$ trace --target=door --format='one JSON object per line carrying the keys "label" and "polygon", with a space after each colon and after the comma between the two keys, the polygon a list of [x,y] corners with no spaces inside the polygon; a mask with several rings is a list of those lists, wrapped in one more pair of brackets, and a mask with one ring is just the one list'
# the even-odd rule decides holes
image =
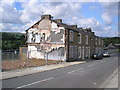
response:
{"label": "door", "polygon": [[84,59],[84,45],[82,48],[82,59]]}

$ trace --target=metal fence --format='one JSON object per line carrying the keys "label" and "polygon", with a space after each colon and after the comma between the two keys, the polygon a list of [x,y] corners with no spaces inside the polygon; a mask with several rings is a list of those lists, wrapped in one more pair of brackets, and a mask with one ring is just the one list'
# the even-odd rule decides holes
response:
{"label": "metal fence", "polygon": [[[23,48],[25,49],[22,48],[19,52],[19,50],[6,50],[2,51],[2,71],[14,70],[19,69],[34,67],[41,66],[56,64],[60,64],[64,62],[63,61],[62,59],[64,58],[64,51],[61,50],[63,49],[54,50],[48,53],[49,52],[42,52],[37,50],[33,50],[29,52],[28,53],[27,49]],[[23,51],[26,50],[25,52]],[[43,58],[40,58],[41,57]]]}
{"label": "metal fence", "polygon": [[2,61],[7,61],[16,60],[20,60],[19,54],[19,50],[2,50]]}

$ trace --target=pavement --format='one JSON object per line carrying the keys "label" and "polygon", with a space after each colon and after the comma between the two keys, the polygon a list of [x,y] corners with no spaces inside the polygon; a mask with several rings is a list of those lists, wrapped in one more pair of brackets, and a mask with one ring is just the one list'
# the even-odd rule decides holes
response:
{"label": "pavement", "polygon": [[[25,88],[99,88],[105,81],[104,88],[107,88],[111,86],[113,88],[118,88],[118,86],[116,86],[117,82],[118,79],[116,73],[117,75],[117,70],[116,70],[118,67],[118,60],[117,56],[111,56],[113,57],[104,58],[101,60],[95,60],[85,63],[84,61],[82,65],[81,62],[75,62],[65,63],[53,66],[43,66],[46,67],[46,68],[44,68],[38,67],[29,69],[28,72],[27,69],[23,71],[19,71],[18,73],[22,72],[25,73],[20,76],[17,75],[16,78],[3,79],[2,82],[2,87],[5,88],[12,88],[16,89]],[[11,71],[8,73],[13,72],[16,73],[18,71]],[[46,69],[47,67],[49,67],[49,69]],[[48,72],[43,72],[46,70]],[[10,76],[12,75],[6,74]],[[65,68],[60,68],[63,67]],[[26,73],[27,70],[27,75]],[[54,67],[54,71],[53,69]],[[9,72],[5,72],[7,73]],[[107,80],[107,84],[106,82]],[[57,69],[58,68],[60,69]],[[113,85],[115,86],[112,86]]]}
{"label": "pavement", "polygon": [[118,72],[109,82],[105,87],[106,88],[118,88]]}
{"label": "pavement", "polygon": [[2,72],[0,72],[0,75],[2,75],[0,78],[0,80],[7,79],[11,78],[16,77],[27,75],[37,73],[46,71],[60,68],[69,66],[82,63],[85,63],[87,61],[78,61],[76,62],[65,62],[58,64],[48,65],[37,67],[33,67],[24,69],[14,70]]}
{"label": "pavement", "polygon": [[107,79],[99,88],[118,88],[118,67]]}

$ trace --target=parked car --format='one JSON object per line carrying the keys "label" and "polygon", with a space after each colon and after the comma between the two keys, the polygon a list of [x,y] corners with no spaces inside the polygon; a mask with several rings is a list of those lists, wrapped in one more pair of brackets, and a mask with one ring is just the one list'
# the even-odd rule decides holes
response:
{"label": "parked car", "polygon": [[96,53],[92,55],[92,59],[98,59],[96,60],[102,59],[102,54],[100,53]]}
{"label": "parked car", "polygon": [[104,52],[103,55],[103,57],[110,57],[110,54],[108,52]]}

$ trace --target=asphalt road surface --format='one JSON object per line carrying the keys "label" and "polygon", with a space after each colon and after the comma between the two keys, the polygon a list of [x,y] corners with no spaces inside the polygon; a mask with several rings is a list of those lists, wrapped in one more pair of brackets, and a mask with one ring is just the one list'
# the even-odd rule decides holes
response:
{"label": "asphalt road surface", "polygon": [[54,70],[52,70],[45,72],[38,73],[30,75],[18,77],[16,78],[7,79],[2,81],[2,88],[12,88],[16,89],[25,88],[96,88],[100,87],[100,86],[118,67],[118,56],[116,55],[106,58],[104,58],[100,60],[94,60],[86,63],[80,64],[75,65],[67,67]]}

